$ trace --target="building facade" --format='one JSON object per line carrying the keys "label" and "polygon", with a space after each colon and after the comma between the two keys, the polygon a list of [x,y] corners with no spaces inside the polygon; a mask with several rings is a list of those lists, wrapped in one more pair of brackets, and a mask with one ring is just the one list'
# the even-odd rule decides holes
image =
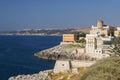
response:
{"label": "building facade", "polygon": [[102,20],[98,20],[97,26],[92,26],[90,32],[90,34],[97,34],[107,36],[110,34],[111,30],[110,26],[106,25],[104,25]]}
{"label": "building facade", "polygon": [[114,32],[114,36],[116,37],[120,37],[120,27],[117,27],[115,31]]}
{"label": "building facade", "polygon": [[98,35],[94,34],[87,34],[86,37],[86,53],[94,53],[94,52],[96,48],[96,36]]}
{"label": "building facade", "polygon": [[77,35],[75,34],[63,34],[63,42],[75,42],[77,39]]}
{"label": "building facade", "polygon": [[111,44],[112,38],[113,37],[109,36],[103,37],[96,34],[97,35],[93,34],[87,34],[86,37],[86,46],[85,50],[86,48],[86,53],[91,53],[102,54],[107,52],[105,51],[108,51]]}
{"label": "building facade", "polygon": [[86,53],[93,53],[98,54],[108,53],[110,52],[106,52],[108,51],[111,44],[112,39],[111,34],[109,37],[108,33],[109,35],[111,31],[110,32],[111,28],[108,26],[103,25],[103,21],[102,20],[98,20],[97,26],[93,26],[91,27],[90,34],[87,34],[86,37],[86,46],[85,50],[86,48]]}

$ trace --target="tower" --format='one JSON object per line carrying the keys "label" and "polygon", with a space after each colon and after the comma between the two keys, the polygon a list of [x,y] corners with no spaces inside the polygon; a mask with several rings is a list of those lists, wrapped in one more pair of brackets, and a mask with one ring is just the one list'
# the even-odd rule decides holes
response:
{"label": "tower", "polygon": [[71,66],[71,61],[67,60],[57,60],[55,64],[53,72],[56,73],[62,72],[67,73],[69,70],[70,72]]}
{"label": "tower", "polygon": [[97,34],[87,34],[86,37],[86,53],[94,53],[96,48],[96,40]]}
{"label": "tower", "polygon": [[98,20],[97,26],[98,28],[102,28],[103,24],[103,21],[102,20]]}

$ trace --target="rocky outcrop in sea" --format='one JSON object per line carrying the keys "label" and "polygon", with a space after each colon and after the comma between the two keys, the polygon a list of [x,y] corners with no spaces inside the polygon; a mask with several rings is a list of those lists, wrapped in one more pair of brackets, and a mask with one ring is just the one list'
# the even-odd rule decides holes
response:
{"label": "rocky outcrop in sea", "polygon": [[31,74],[25,75],[19,75],[15,77],[14,76],[9,78],[8,80],[51,80],[51,78],[48,74],[49,71],[40,71],[40,72],[35,74],[29,75]]}
{"label": "rocky outcrop in sea", "polygon": [[67,45],[60,45],[47,49],[34,54],[34,56],[38,57],[39,58],[45,59],[56,60],[60,59],[61,60],[67,60],[65,59],[72,60],[91,60],[94,58],[90,58],[88,55],[81,53],[80,53],[79,49],[81,49],[81,46],[79,45],[75,45],[69,44]]}

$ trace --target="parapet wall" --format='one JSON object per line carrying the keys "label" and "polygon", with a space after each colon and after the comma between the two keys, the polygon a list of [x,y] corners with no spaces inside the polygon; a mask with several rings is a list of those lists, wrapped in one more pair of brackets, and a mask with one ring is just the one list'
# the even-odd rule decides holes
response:
{"label": "parapet wall", "polygon": [[95,64],[95,61],[80,61],[76,60],[72,61],[66,60],[57,60],[55,64],[53,72],[56,73],[63,72],[67,72],[74,68],[86,67],[90,67],[91,65]]}
{"label": "parapet wall", "polygon": [[74,68],[85,67],[89,67],[97,62],[93,61],[81,61],[73,60],[75,61],[71,61],[71,66]]}

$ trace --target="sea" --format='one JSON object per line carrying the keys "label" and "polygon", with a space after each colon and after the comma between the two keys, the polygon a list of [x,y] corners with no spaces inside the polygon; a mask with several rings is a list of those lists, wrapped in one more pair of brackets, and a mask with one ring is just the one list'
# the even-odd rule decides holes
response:
{"label": "sea", "polygon": [[54,46],[59,45],[62,39],[62,37],[60,36],[0,36],[0,80],[8,80],[9,77],[14,76],[25,74],[30,74],[39,73],[39,72],[44,70],[53,69],[54,67],[55,61],[50,60],[46,60],[40,59],[34,56],[34,53],[38,52],[42,50],[50,48]]}

